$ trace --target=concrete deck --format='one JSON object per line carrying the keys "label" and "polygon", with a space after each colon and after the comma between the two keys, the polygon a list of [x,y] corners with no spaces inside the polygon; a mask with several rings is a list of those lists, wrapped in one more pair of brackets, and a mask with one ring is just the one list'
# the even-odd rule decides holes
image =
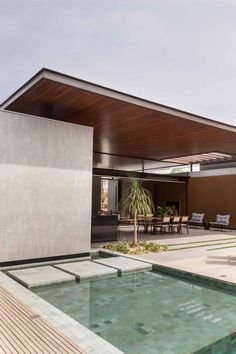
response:
{"label": "concrete deck", "polygon": [[[181,270],[195,274],[212,278],[218,280],[223,281],[227,284],[232,284],[236,286],[236,232],[235,230],[223,232],[211,231],[199,229],[190,229],[190,234],[176,235],[165,235],[139,234],[139,239],[147,239],[153,242],[157,242],[168,246],[168,252],[152,253],[141,255],[130,256],[131,258],[140,259],[144,261],[148,261],[158,265],[172,268],[177,270]],[[132,239],[132,232],[125,232],[121,238],[122,240],[127,239]]]}
{"label": "concrete deck", "polygon": [[75,281],[75,276],[59,270],[53,267],[49,266],[44,266],[40,267],[20,269],[6,272],[8,273],[7,274],[28,288],[45,285],[64,282]]}
{"label": "concrete deck", "polygon": [[102,264],[116,269],[118,270],[118,274],[121,275],[128,273],[135,272],[152,270],[152,266],[151,264],[124,257],[113,257],[109,258],[106,258],[102,259],[94,260],[94,263]]}
{"label": "concrete deck", "polygon": [[168,252],[161,254],[149,254],[136,257],[144,260],[149,261],[156,264],[188,272],[199,275],[205,276],[230,283],[235,284],[236,286],[236,250],[223,249],[218,251],[211,251],[210,249],[202,248],[201,249],[197,248],[198,249],[186,250],[181,250]]}
{"label": "concrete deck", "polygon": [[63,264],[55,265],[54,267],[56,268],[64,271],[75,276],[80,282],[82,281],[89,280],[97,278],[101,279],[102,278],[106,278],[113,277],[118,275],[118,271],[116,269],[100,264],[90,261],[83,261],[81,262],[75,262]]}

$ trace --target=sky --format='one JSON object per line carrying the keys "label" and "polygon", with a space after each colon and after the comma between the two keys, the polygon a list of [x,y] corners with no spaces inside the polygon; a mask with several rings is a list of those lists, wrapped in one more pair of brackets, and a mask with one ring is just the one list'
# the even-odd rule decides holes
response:
{"label": "sky", "polygon": [[0,0],[0,103],[43,67],[48,68],[124,92],[236,126],[236,0]]}

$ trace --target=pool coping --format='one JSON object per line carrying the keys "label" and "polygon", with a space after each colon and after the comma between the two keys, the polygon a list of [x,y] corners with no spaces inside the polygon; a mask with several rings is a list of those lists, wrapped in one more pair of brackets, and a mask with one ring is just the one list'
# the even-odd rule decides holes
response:
{"label": "pool coping", "polygon": [[96,253],[94,252],[90,252],[90,256],[77,257],[75,258],[55,260],[31,263],[14,265],[8,266],[4,266],[0,267],[0,271],[16,270],[20,269],[36,267],[45,266],[47,266],[59,264],[69,263],[77,261],[91,260],[91,254]]}
{"label": "pool coping", "polygon": [[152,264],[153,270],[170,275],[176,276],[183,279],[190,280],[194,282],[200,283],[203,285],[207,285],[211,287],[215,287],[216,289],[234,292],[236,292],[236,283],[230,282],[226,280],[216,278],[180,269],[176,267],[166,266],[157,262],[152,261],[148,261],[148,260],[140,257],[134,256],[136,255],[123,254],[119,252],[115,252],[105,249],[100,248],[96,250],[98,253],[113,256],[122,256],[128,258],[138,260],[147,263]]}

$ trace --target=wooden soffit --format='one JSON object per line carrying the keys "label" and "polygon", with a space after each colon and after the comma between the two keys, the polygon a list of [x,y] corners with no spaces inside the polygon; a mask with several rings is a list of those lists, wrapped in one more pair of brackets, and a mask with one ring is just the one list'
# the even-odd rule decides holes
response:
{"label": "wooden soffit", "polygon": [[1,108],[17,112],[33,115],[94,127],[94,151],[109,154],[155,160],[159,160],[190,155],[214,152],[236,155],[236,127],[224,124],[165,106],[116,91],[81,80],[47,69],[43,69],[3,103]]}

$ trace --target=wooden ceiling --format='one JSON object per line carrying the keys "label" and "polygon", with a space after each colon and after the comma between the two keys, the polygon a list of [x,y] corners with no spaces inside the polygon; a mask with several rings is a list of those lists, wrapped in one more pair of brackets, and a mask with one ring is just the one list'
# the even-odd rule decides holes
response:
{"label": "wooden ceiling", "polygon": [[177,110],[114,91],[46,69],[43,69],[1,105],[2,108],[14,111],[94,127],[94,151],[110,154],[146,159],[159,160],[195,154],[211,152],[219,152],[236,155],[236,128]]}

